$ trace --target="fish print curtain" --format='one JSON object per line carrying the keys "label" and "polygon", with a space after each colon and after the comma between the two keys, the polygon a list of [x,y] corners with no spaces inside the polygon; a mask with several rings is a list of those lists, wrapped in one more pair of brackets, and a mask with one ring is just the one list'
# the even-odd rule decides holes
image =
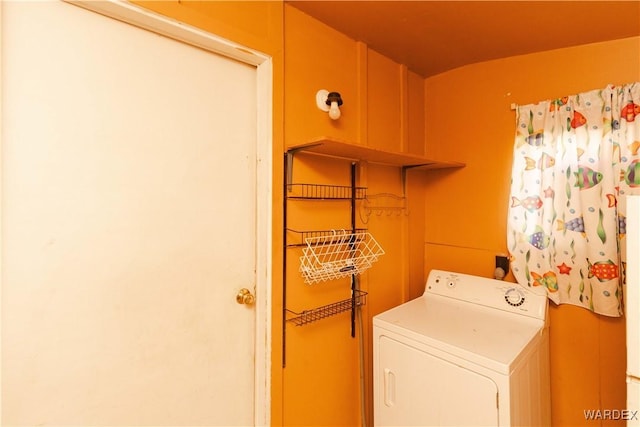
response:
{"label": "fish print curtain", "polygon": [[517,108],[515,145],[508,215],[507,242],[511,257],[512,271],[520,284],[545,290],[549,298],[557,304],[570,303],[607,316],[619,316],[623,314],[622,299],[625,266],[624,239],[626,234],[625,195],[640,193],[640,81],[622,86],[615,86]]}

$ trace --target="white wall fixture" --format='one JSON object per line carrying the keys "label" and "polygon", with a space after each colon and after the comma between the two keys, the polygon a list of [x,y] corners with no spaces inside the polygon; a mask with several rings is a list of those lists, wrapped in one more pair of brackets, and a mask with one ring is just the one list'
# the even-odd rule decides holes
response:
{"label": "white wall fixture", "polygon": [[339,108],[343,103],[340,93],[336,92],[330,92],[326,90],[322,89],[317,92],[316,97],[316,101],[318,108],[324,111],[329,113],[329,117],[334,120],[340,119],[341,113]]}

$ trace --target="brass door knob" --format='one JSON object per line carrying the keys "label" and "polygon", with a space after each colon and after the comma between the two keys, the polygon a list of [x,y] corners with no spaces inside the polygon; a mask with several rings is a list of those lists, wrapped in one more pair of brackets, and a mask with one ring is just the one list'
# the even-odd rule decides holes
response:
{"label": "brass door knob", "polygon": [[252,305],[255,301],[255,297],[248,289],[244,288],[242,288],[238,293],[236,296],[236,300],[238,304]]}

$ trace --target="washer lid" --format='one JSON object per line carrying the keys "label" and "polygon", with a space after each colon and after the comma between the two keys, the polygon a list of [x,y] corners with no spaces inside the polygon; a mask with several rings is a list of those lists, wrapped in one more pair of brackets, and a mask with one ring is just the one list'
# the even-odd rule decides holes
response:
{"label": "washer lid", "polygon": [[517,315],[475,304],[436,295],[425,295],[389,310],[374,317],[373,321],[374,325],[391,331],[501,373],[508,375],[514,362],[530,343],[542,334],[545,323],[540,319]]}

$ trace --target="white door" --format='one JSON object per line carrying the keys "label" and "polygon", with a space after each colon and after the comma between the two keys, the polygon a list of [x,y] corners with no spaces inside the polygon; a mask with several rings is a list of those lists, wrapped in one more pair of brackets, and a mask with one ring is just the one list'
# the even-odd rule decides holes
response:
{"label": "white door", "polygon": [[492,379],[425,352],[410,345],[385,336],[378,336],[374,358],[374,425],[379,426],[499,426],[497,405],[498,389]]}
{"label": "white door", "polygon": [[63,2],[2,2],[2,425],[249,425],[254,423],[255,307],[236,303],[235,295],[241,288],[256,289],[256,241],[256,196],[257,176],[256,67],[220,56]]}

